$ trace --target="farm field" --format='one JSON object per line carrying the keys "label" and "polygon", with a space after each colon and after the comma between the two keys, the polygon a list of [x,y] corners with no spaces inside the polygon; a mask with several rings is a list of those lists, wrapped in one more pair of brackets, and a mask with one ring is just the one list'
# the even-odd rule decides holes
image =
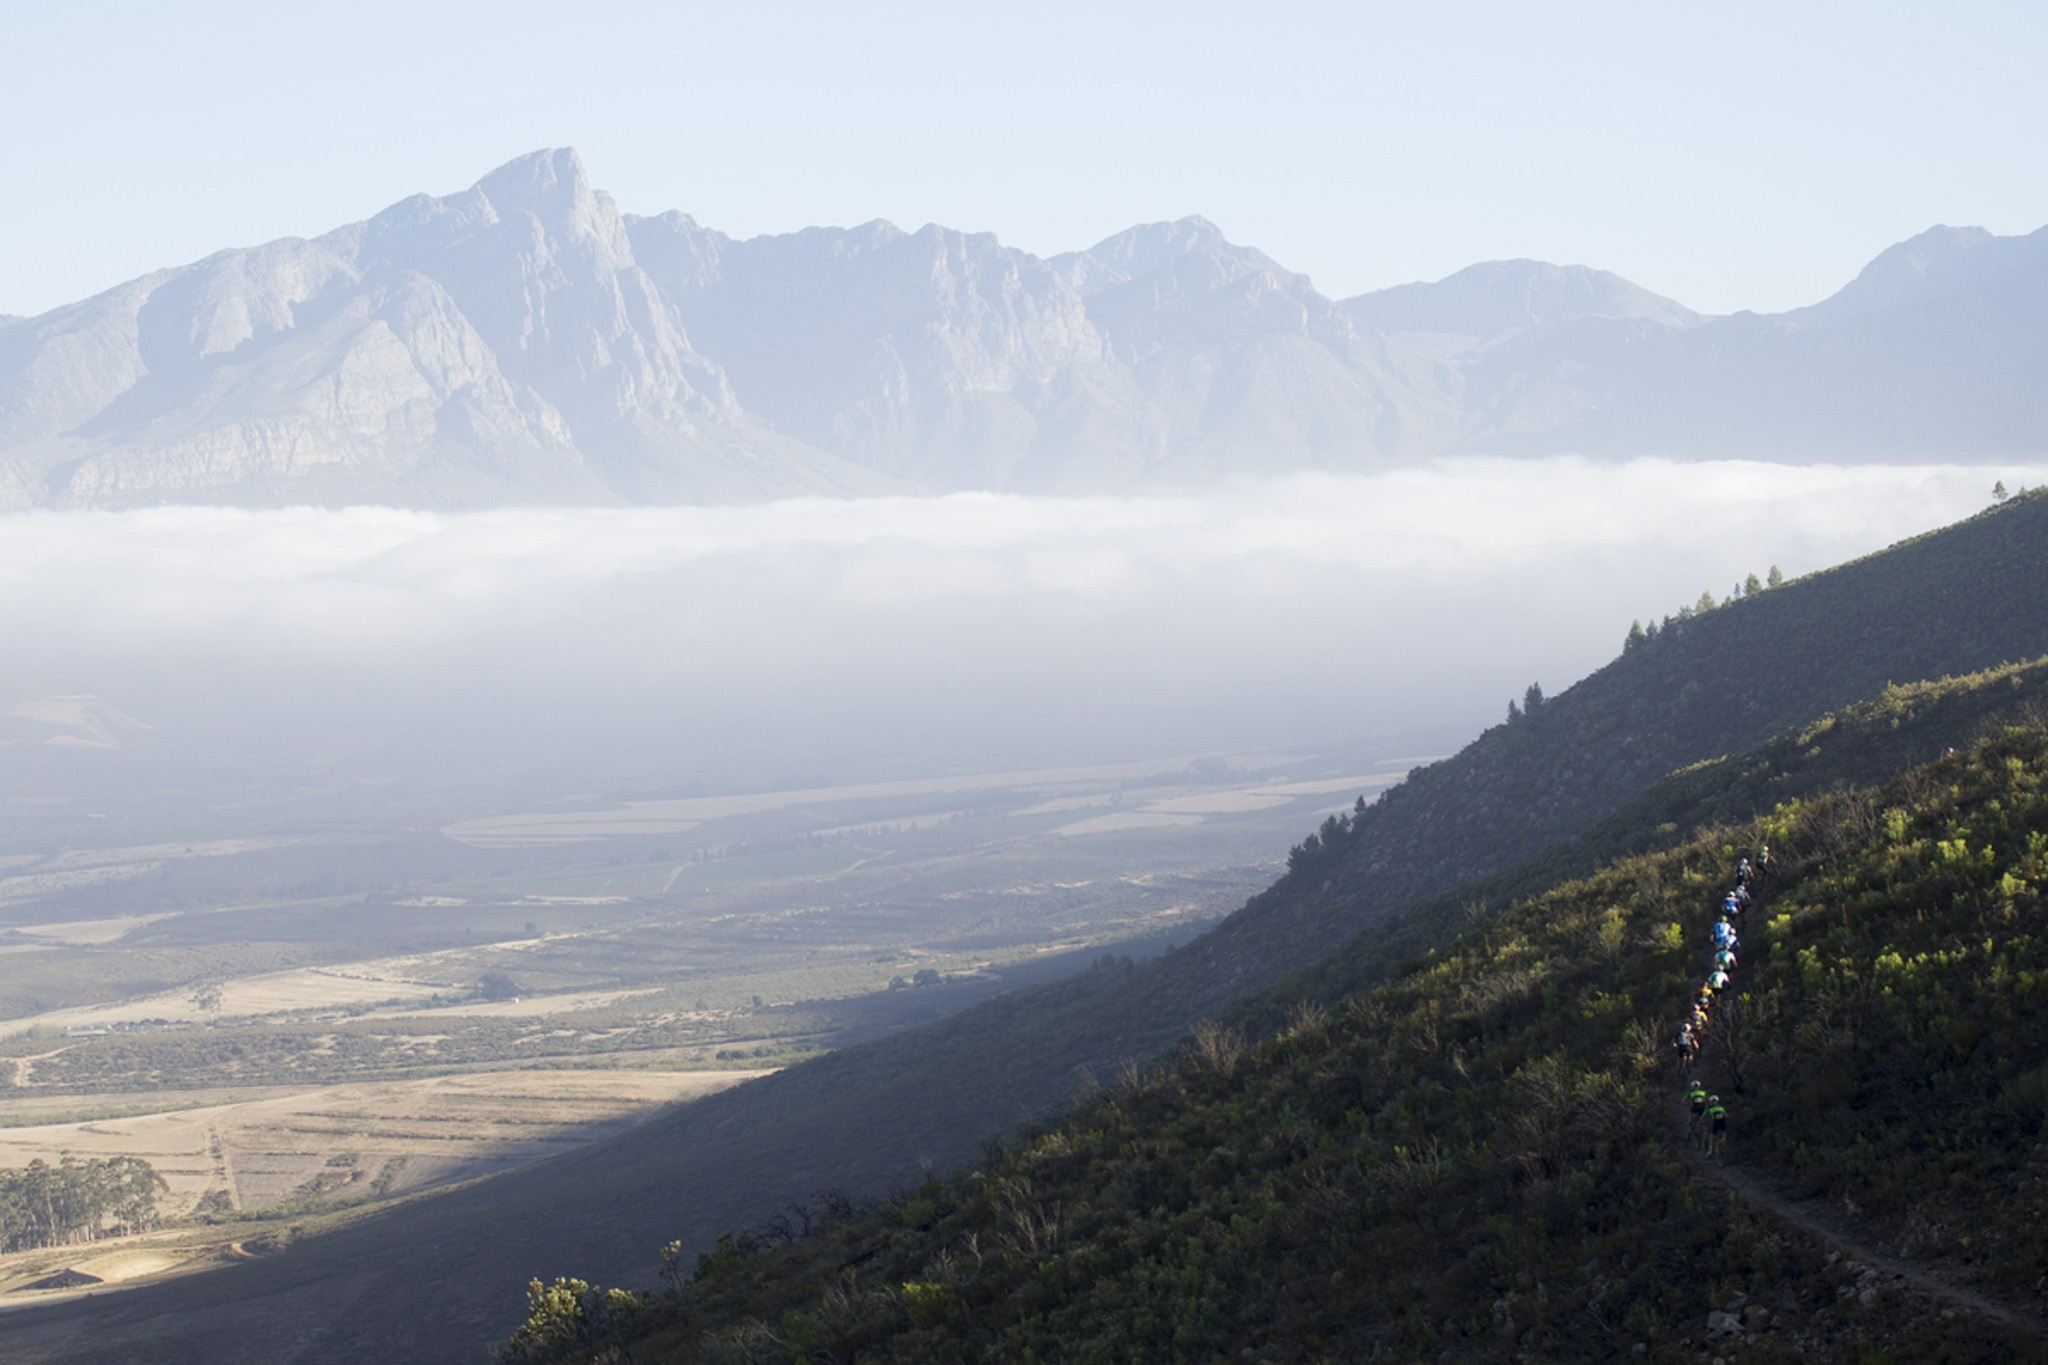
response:
{"label": "farm field", "polygon": [[401,1194],[509,1168],[621,1129],[662,1104],[692,1099],[764,1072],[758,1071],[493,1070],[412,1080],[293,1089],[161,1112],[0,1129],[0,1166],[19,1168],[34,1159],[139,1157],[149,1161],[170,1185],[163,1209],[173,1215],[187,1214],[217,1190],[222,1212],[259,1212],[294,1199],[326,1198],[340,1194]]}
{"label": "farm field", "polygon": [[[260,1214],[306,1216],[377,1204],[513,1168],[622,1130],[666,1104],[691,1100],[766,1072],[556,1071],[510,1071],[258,1094],[190,1108],[0,1130],[0,1166],[20,1167],[35,1159],[136,1157],[150,1162],[168,1184],[164,1213],[196,1224],[163,1232],[0,1256],[0,1310],[82,1290],[85,1275],[111,1289],[258,1255],[277,1225]],[[36,1288],[54,1275],[65,1283]]]}

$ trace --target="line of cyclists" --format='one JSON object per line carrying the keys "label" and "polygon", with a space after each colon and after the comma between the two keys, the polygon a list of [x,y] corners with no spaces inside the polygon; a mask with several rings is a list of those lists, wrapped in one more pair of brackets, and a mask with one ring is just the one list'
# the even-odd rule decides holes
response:
{"label": "line of cyclists", "polygon": [[[1746,854],[1737,861],[1733,886],[1723,897],[1711,931],[1712,955],[1707,974],[1694,988],[1685,1018],[1673,1043],[1682,1075],[1691,1072],[1697,1061],[1717,998],[1731,989],[1740,938],[1738,926],[1744,913],[1755,900],[1757,888],[1772,865],[1770,849],[1762,846],[1754,862]],[[1725,1153],[1727,1111],[1718,1096],[1708,1092],[1696,1074],[1692,1074],[1686,1092],[1690,1134],[1694,1144],[1718,1160]]]}

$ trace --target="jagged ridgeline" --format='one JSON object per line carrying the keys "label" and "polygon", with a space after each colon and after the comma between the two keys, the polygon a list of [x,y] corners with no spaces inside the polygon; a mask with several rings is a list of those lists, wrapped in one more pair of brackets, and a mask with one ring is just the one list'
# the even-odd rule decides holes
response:
{"label": "jagged ridgeline", "polygon": [[[1742,1338],[1742,1360],[2002,1360],[2042,1358],[2031,1293],[2048,1247],[2048,1065],[2048,727],[1992,719],[1990,737],[1878,788],[1790,799],[1759,820],[1710,828],[1674,848],[1634,856],[1525,900],[1393,981],[1329,1008],[1304,1000],[1281,1031],[1251,1046],[1230,1030],[1204,1029],[1151,1078],[1129,1073],[1054,1126],[1015,1138],[1000,1158],[786,1242],[729,1236],[649,1299],[568,1283],[534,1289],[531,1320],[507,1351],[513,1361],[1012,1361],[1697,1359],[1709,1338]],[[1717,1168],[1688,1155],[1665,1032],[1701,975],[1708,925],[1740,853],[1768,843],[1778,862],[1746,919],[1738,988],[1718,1009],[1704,1074],[1732,1112],[1734,1163]],[[1859,1242],[1913,1266],[1913,1280],[1858,1270]],[[1954,685],[1954,693],[2015,693],[2010,675]],[[1847,1261],[1801,1223],[1838,1221]],[[1740,787],[1745,770],[1725,764],[1723,787]]]}
{"label": "jagged ridgeline", "polygon": [[1707,318],[1607,272],[1526,260],[1481,263],[1442,280],[1339,299],[1198,216],[1131,227],[1086,249],[1041,259],[984,233],[876,222],[736,240],[679,212],[637,217],[592,185],[571,148],[523,155],[457,195],[410,197],[363,222],[162,269],[34,318],[0,319],[0,507],[389,502],[409,506],[753,501],[776,496],[978,489],[1076,494],[1211,487],[1222,477],[1395,468],[1441,454],[1635,456],[1947,461],[1953,451],[2034,456],[2048,439],[2038,395],[2048,228],[2020,238],[1941,226],[1889,248],[1829,300],[1783,314]]}

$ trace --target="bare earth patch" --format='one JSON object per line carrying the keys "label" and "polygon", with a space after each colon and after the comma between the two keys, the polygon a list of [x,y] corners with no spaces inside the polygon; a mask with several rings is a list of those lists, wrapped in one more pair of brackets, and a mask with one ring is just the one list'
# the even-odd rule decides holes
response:
{"label": "bare earth patch", "polygon": [[15,931],[25,936],[48,940],[68,946],[89,946],[110,943],[143,926],[156,921],[174,917],[176,911],[116,918],[62,922],[18,927]]}

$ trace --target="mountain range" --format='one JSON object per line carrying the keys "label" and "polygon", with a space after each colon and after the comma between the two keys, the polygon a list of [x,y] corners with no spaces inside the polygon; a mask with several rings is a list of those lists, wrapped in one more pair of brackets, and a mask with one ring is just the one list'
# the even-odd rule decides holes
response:
{"label": "mountain range", "polygon": [[1457,454],[1941,460],[2036,454],[2048,448],[2048,410],[2037,381],[2048,353],[2048,228],[2020,238],[1940,226],[1887,250],[1830,299],[1783,314],[1704,317],[1605,271],[1522,260],[1480,263],[1447,278],[1338,300],[1199,217],[1135,227],[1086,250],[1041,259],[980,233],[875,223],[735,240],[680,213],[624,215],[566,148],[523,156],[446,199],[416,194],[364,222],[161,270],[34,318],[0,318],[0,508],[382,502],[424,507],[703,502],[979,489],[1068,494],[1195,489],[1222,479],[1314,469],[1365,471]]}

